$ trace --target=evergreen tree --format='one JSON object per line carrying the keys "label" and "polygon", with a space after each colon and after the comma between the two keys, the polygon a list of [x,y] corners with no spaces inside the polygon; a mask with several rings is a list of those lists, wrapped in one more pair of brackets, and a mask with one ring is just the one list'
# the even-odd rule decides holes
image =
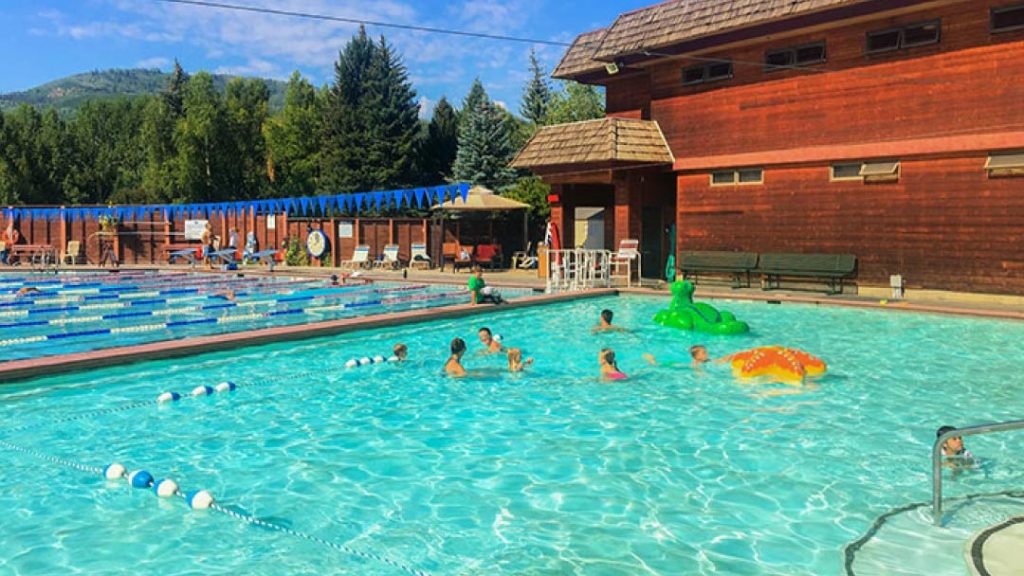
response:
{"label": "evergreen tree", "polygon": [[460,117],[460,121],[464,119],[468,121],[468,116],[477,110],[485,103],[489,103],[490,99],[482,83],[479,78],[475,78],[468,93],[463,102]]}
{"label": "evergreen tree", "polygon": [[273,195],[281,197],[308,196],[315,193],[319,174],[320,154],[319,136],[321,129],[320,97],[315,88],[296,71],[290,77],[285,97],[285,105],[279,114],[269,120],[264,127],[264,134],[267,144],[267,164]]}
{"label": "evergreen tree", "polygon": [[497,187],[511,182],[515,172],[508,166],[514,154],[515,150],[510,139],[509,126],[504,112],[488,100],[484,100],[473,112],[464,111],[460,127],[457,155],[453,167],[453,181],[487,185]]}
{"label": "evergreen tree", "polygon": [[174,60],[174,68],[163,97],[172,114],[176,117],[181,117],[184,112],[183,103],[186,86],[189,78],[180,65],[177,59]]}
{"label": "evergreen tree", "polygon": [[415,155],[415,146],[419,130],[418,105],[416,94],[408,80],[407,70],[391,46],[381,37],[372,61],[367,83],[367,92],[360,108],[362,117],[366,122],[364,129],[370,137],[366,155],[367,163],[366,172],[370,179],[367,189],[377,186],[392,188],[408,185],[412,179]]}
{"label": "evergreen tree", "polygon": [[435,185],[443,183],[452,173],[452,168],[458,149],[459,127],[459,120],[456,111],[449,103],[446,98],[442,97],[435,106],[432,117],[427,130],[427,134],[421,156],[423,158],[425,185]]}
{"label": "evergreen tree", "polygon": [[530,67],[531,77],[525,88],[520,110],[523,117],[535,126],[545,125],[549,109],[551,97],[551,90],[547,80],[545,72],[537,59],[535,51],[531,48],[530,57]]}

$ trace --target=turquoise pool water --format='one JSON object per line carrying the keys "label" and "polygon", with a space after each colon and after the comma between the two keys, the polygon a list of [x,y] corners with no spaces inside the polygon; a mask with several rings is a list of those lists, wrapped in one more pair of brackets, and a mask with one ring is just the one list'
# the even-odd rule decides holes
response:
{"label": "turquoise pool water", "polygon": [[[176,479],[183,489],[205,488],[230,508],[355,551],[377,554],[412,569],[438,575],[643,574],[726,574],[825,575],[843,573],[843,549],[887,510],[930,498],[929,451],[936,427],[1021,418],[1024,400],[1018,344],[1024,336],[1023,323],[796,305],[718,302],[755,328],[750,336],[707,338],[656,327],[648,320],[667,299],[611,297],[194,357],[188,361],[152,362],[0,387],[0,439],[21,448],[98,467],[114,461]],[[183,574],[403,574],[401,568],[266,527],[260,528],[216,511],[189,511],[180,499],[168,500],[4,446],[0,490],[5,536],[0,541],[0,572],[22,575],[59,572]],[[701,375],[685,367],[647,366],[640,354],[681,361],[694,342],[704,342],[718,355],[761,344],[787,344],[818,354],[831,365],[819,388],[798,395],[772,396],[714,370]],[[983,466],[947,482],[949,496],[1024,487],[1020,450],[1024,432],[967,439]],[[502,358],[477,356],[476,328],[486,324],[536,360],[524,374],[507,374]],[[944,542],[930,553],[907,552],[903,567],[919,574],[965,574],[961,548]],[[471,377],[455,381],[440,375],[449,340],[456,335],[468,340]],[[226,379],[239,383],[238,391],[158,406],[151,403],[165,389],[182,392]],[[410,345],[408,363],[344,369],[349,358],[386,353],[397,340]],[[596,379],[598,350],[612,346],[630,380],[607,384]],[[592,336],[588,329],[605,306],[633,333]],[[901,520],[900,538],[931,522],[926,512]],[[979,507],[966,515],[979,527],[1002,512]]]}
{"label": "turquoise pool water", "polygon": [[[330,287],[328,279],[223,274],[126,272],[120,274],[98,273],[32,274],[0,274],[0,361],[88,351],[103,348],[224,333],[463,303],[468,300],[463,286],[386,282],[363,286],[353,279],[352,285]],[[505,297],[513,298],[527,293],[522,290],[505,290]],[[23,287],[34,287],[38,292],[20,295],[16,292]],[[229,292],[236,296],[234,302],[224,298]]]}

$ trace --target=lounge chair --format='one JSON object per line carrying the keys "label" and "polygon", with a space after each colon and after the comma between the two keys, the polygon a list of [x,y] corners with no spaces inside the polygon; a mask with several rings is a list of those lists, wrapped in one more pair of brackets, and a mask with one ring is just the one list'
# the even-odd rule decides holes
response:
{"label": "lounge chair", "polygon": [[455,257],[452,261],[453,265],[453,269],[457,272],[460,267],[468,268],[473,266],[475,262],[473,255],[472,247],[466,246],[461,246]]}
{"label": "lounge chair", "polygon": [[488,267],[493,270],[499,263],[503,263],[503,253],[500,245],[496,244],[482,244],[475,247],[474,262],[479,265]]}
{"label": "lounge chair", "polygon": [[340,267],[344,269],[354,270],[366,267],[370,262],[369,258],[370,246],[363,244],[355,247],[351,258],[340,263]]}
{"label": "lounge chair", "polygon": [[426,243],[413,243],[411,246],[411,252],[410,259],[408,263],[408,268],[418,267],[430,269],[432,266],[432,260],[427,254]]}
{"label": "lounge chair", "polygon": [[67,243],[66,251],[61,256],[61,262],[62,264],[66,262],[72,265],[76,264],[78,259],[82,257],[81,250],[81,242],[77,240],[72,240]]}
{"label": "lounge chair", "polygon": [[395,269],[400,266],[399,253],[399,245],[395,244],[389,244],[384,247],[382,255],[382,259],[373,262],[374,268],[382,268]]}
{"label": "lounge chair", "polygon": [[526,246],[525,250],[514,252],[511,259],[511,267],[514,269],[529,269],[537,267],[537,258],[531,254],[532,242],[528,242]]}
{"label": "lounge chair", "polygon": [[641,269],[639,247],[639,239],[622,239],[620,243],[618,251],[612,255],[610,262],[610,279],[626,279],[626,287],[631,287],[633,275],[633,263],[636,262],[636,274],[639,280],[641,276]]}
{"label": "lounge chair", "polygon": [[461,250],[460,246],[458,242],[444,242],[442,245],[442,251],[441,266],[443,271],[445,263],[455,261],[458,257]]}

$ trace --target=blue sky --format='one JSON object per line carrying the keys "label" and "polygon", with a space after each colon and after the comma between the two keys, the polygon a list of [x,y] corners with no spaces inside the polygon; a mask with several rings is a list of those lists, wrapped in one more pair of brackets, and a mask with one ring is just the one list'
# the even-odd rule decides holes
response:
{"label": "blue sky", "polygon": [[[5,0],[0,3],[0,53],[4,54],[0,92],[23,90],[54,79],[94,69],[145,67],[168,68],[176,57],[190,73],[201,69],[222,73],[285,79],[296,69],[318,85],[331,79],[338,51],[354,33],[356,25],[161,3],[154,0]],[[651,3],[621,0],[463,0],[443,2],[438,0],[223,0],[224,2],[338,16],[570,42],[578,33],[610,24],[617,14]],[[492,97],[516,111],[527,74],[529,44],[524,44],[370,27],[370,34],[384,34],[401,52],[417,92],[428,110],[443,94],[460,103],[474,77],[480,77]],[[538,54],[548,71],[559,61],[563,48],[537,45]]]}

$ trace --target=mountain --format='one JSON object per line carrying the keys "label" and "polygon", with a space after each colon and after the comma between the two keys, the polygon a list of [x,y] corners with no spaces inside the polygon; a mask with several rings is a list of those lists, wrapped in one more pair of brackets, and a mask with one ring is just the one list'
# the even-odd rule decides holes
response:
{"label": "mountain", "polygon": [[[43,109],[52,107],[63,113],[73,112],[85,101],[96,99],[108,99],[156,94],[166,87],[170,74],[156,69],[113,69],[78,74],[46,83],[24,91],[0,94],[0,111],[12,108],[24,103]],[[275,111],[283,106],[286,83],[278,80],[264,79],[270,91],[270,108]],[[214,75],[215,86],[223,93],[227,82],[234,76]]]}

